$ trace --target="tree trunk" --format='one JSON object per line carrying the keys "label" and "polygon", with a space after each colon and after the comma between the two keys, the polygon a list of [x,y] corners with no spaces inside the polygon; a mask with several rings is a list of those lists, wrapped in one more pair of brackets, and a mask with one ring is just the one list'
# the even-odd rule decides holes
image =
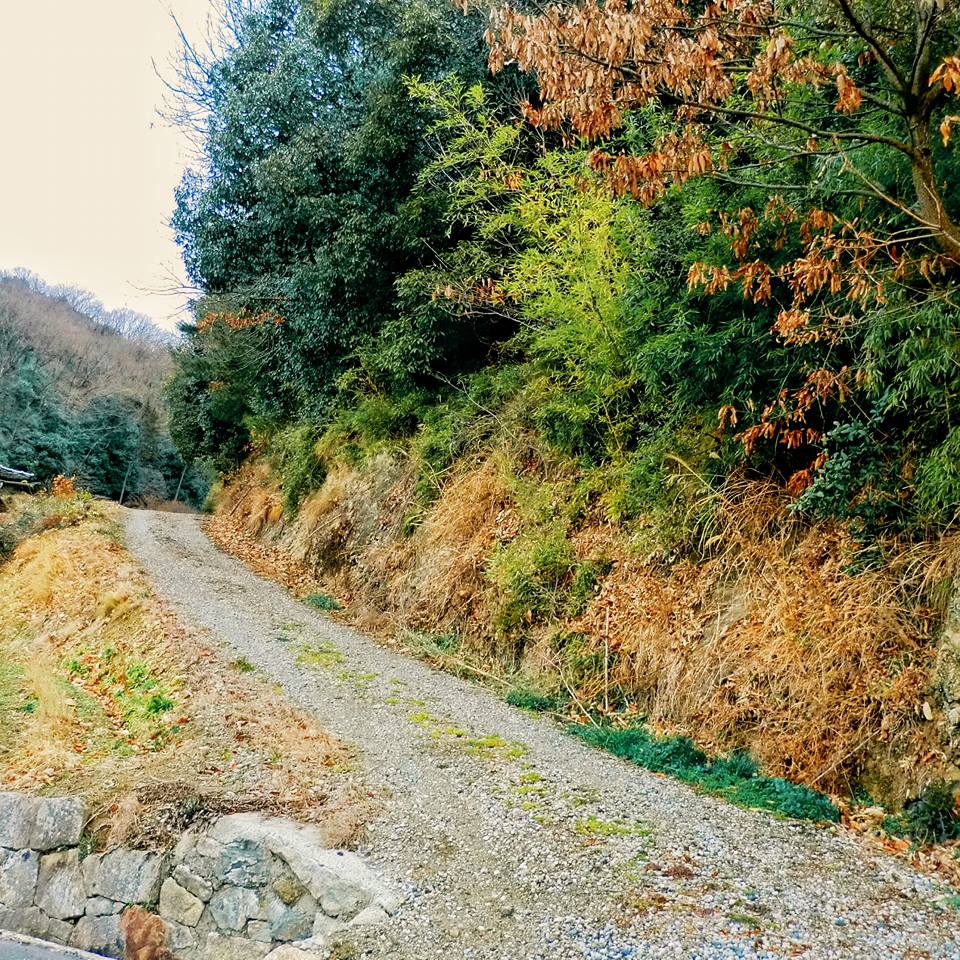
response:
{"label": "tree trunk", "polygon": [[912,177],[918,205],[917,212],[922,221],[936,234],[935,238],[940,248],[960,266],[960,227],[948,216],[937,181],[933,158],[933,148],[930,116],[916,119],[911,123],[915,154],[912,167]]}

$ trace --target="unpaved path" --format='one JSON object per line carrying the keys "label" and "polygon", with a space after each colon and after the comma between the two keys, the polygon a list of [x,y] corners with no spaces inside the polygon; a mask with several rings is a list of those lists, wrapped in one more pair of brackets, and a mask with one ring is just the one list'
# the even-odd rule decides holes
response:
{"label": "unpaved path", "polygon": [[358,748],[364,781],[384,802],[360,852],[408,893],[407,903],[391,922],[356,941],[361,956],[401,958],[495,958],[499,960],[630,957],[711,960],[715,958],[960,958],[960,914],[942,904],[946,891],[844,833],[775,819],[728,805],[585,746],[549,722],[512,708],[481,687],[432,671],[313,611],[216,549],[203,535],[196,517],[131,510],[126,515],[128,542],[161,593],[189,623],[204,629],[279,683],[292,700],[313,712],[325,728]]}

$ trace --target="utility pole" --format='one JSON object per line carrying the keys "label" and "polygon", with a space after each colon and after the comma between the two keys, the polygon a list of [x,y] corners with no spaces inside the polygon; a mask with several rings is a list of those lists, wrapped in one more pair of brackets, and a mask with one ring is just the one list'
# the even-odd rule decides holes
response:
{"label": "utility pole", "polygon": [[173,499],[174,502],[177,502],[187,468],[187,464],[185,463],[181,473],[175,495]]}
{"label": "utility pole", "polygon": [[133,465],[133,461],[131,458],[124,478],[118,504],[122,506],[127,484]]}

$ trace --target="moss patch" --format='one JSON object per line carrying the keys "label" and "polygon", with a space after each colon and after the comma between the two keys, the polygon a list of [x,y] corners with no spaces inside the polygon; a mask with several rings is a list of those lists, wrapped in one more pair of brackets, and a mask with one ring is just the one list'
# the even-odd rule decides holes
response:
{"label": "moss patch", "polygon": [[711,759],[688,738],[682,736],[658,737],[640,725],[623,729],[575,724],[570,730],[586,741],[653,771],[671,775],[701,790],[721,797],[746,808],[762,809],[788,818],[835,822],[839,820],[839,811],[825,795],[811,789],[782,779],[759,776],[757,764],[746,754],[735,752],[725,757]]}
{"label": "moss patch", "polygon": [[344,659],[343,655],[334,644],[327,642],[320,642],[311,644],[301,644],[297,658],[297,664],[308,668],[328,670],[343,663]]}

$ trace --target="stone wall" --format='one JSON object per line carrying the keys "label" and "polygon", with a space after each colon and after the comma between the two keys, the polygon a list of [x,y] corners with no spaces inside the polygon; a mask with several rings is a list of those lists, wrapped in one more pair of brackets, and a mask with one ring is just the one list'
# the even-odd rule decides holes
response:
{"label": "stone wall", "polygon": [[320,956],[332,939],[348,934],[351,927],[384,922],[399,908],[400,898],[353,852],[325,848],[317,830],[286,819],[239,814],[222,817],[204,830],[187,832],[173,850],[159,853],[119,847],[83,856],[81,845],[86,816],[82,803],[72,798],[38,798],[0,792],[0,928],[58,942],[112,957],[124,957],[122,915],[133,904],[158,913],[163,922],[170,951],[181,960],[307,960]]}

